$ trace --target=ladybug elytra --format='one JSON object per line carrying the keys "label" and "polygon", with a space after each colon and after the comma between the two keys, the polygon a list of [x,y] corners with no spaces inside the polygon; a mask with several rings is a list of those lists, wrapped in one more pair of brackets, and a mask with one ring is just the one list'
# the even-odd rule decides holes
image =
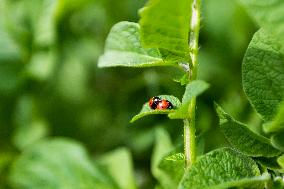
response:
{"label": "ladybug elytra", "polygon": [[150,108],[155,110],[156,109],[161,110],[172,109],[173,107],[172,103],[170,101],[163,99],[162,99],[159,97],[156,96],[152,97],[149,101],[149,106]]}
{"label": "ladybug elytra", "polygon": [[172,109],[173,107],[173,106],[171,102],[167,100],[161,100],[157,106],[156,110],[157,109],[161,110]]}

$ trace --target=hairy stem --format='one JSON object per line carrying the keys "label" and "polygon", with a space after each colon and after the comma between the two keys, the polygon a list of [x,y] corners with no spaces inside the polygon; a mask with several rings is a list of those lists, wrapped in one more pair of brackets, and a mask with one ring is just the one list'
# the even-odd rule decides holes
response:
{"label": "hairy stem", "polygon": [[[190,24],[190,38],[189,42],[190,56],[192,62],[192,66],[190,70],[189,71],[189,75],[190,81],[195,80],[197,77],[198,63],[197,59],[198,51],[198,43],[200,27],[200,0],[193,0],[192,7],[192,14]],[[190,103],[189,108],[190,118],[184,120],[184,148],[185,160],[186,168],[190,167],[196,160],[196,142],[195,135],[196,131],[195,124],[195,116],[196,102],[196,98],[193,98]]]}

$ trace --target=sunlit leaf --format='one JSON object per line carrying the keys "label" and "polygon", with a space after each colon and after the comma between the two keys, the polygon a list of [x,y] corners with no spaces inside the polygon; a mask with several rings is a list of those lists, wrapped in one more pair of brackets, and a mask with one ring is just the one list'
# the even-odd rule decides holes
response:
{"label": "sunlit leaf", "polygon": [[189,22],[191,15],[191,0],[178,0],[180,1],[172,0],[149,0],[145,7],[144,7],[139,11],[141,18],[139,22],[141,26],[141,40],[144,47],[158,48],[165,49],[169,51],[177,54],[181,56],[185,57],[189,55],[188,41],[189,27],[190,29]]}
{"label": "sunlit leaf", "polygon": [[159,51],[157,48],[142,48],[139,34],[140,36],[140,28],[138,24],[130,22],[123,21],[113,26],[107,38],[105,47],[105,51],[103,55],[99,59],[98,67],[113,67],[117,66],[136,67],[143,67],[156,66],[171,65],[171,63],[163,61]]}
{"label": "sunlit leaf", "polygon": [[179,189],[205,189],[225,189],[233,187],[250,188],[264,188],[264,183],[270,179],[270,176],[267,174],[261,175],[257,165],[252,159],[244,155],[229,148],[222,148],[213,151],[203,156],[194,164],[186,172],[180,184]]}

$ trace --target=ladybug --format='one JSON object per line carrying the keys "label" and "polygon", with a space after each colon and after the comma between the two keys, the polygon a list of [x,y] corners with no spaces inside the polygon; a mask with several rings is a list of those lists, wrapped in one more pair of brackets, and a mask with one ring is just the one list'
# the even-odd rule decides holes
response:
{"label": "ladybug", "polygon": [[158,104],[161,102],[161,98],[156,96],[152,97],[149,101],[149,105],[151,109],[156,109]]}
{"label": "ladybug", "polygon": [[158,104],[156,108],[156,109],[161,110],[172,109],[173,107],[172,103],[170,101],[166,100],[161,100]]}

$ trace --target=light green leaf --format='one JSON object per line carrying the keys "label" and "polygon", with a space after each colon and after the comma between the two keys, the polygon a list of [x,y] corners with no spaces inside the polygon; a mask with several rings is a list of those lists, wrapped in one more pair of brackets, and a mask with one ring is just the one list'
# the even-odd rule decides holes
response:
{"label": "light green leaf", "polygon": [[135,182],[133,167],[131,154],[129,150],[125,148],[119,148],[104,155],[100,158],[99,163],[104,166],[114,179],[118,185],[120,189],[135,189],[137,188]]}
{"label": "light green leaf", "polygon": [[34,15],[35,16],[34,21],[34,32],[35,40],[34,38],[35,44],[36,44],[40,46],[47,46],[52,45],[55,43],[56,39],[56,29],[57,25],[56,20],[56,14],[58,7],[59,1],[55,0],[42,0],[39,8],[37,11],[38,14]]}
{"label": "light green leaf", "polygon": [[11,169],[10,180],[12,187],[16,189],[21,189],[25,188],[34,189],[59,189],[66,188],[70,189],[87,188],[113,189],[116,188],[110,181],[99,169],[94,166],[88,157],[85,149],[78,143],[68,139],[56,138],[58,139],[45,140],[40,142],[23,152],[15,161]]}
{"label": "light green leaf", "polygon": [[203,81],[199,80],[194,80],[186,86],[186,89],[182,99],[182,105],[173,112],[169,113],[169,115],[168,115],[170,119],[185,119],[190,117],[189,109],[189,105],[192,98],[196,97],[201,94],[207,89],[209,88],[209,84]]}
{"label": "light green leaf", "polygon": [[98,67],[113,67],[117,66],[138,67],[160,66],[167,65],[173,65],[168,62],[167,63],[163,61],[159,51],[157,48],[143,48],[141,45],[139,33],[140,33],[140,28],[138,24],[130,22],[123,21],[113,26],[106,40],[105,52],[99,59]]}
{"label": "light green leaf", "polygon": [[[21,56],[19,47],[18,46],[12,39],[7,32],[8,31],[5,31],[3,22],[0,19],[0,56],[0,60],[1,62],[8,61],[14,62],[12,61],[19,61]],[[1,10],[1,6],[0,9],[0,17],[3,17]]]}
{"label": "light green leaf", "polygon": [[252,131],[245,125],[235,120],[223,110],[220,106],[216,105],[216,110],[220,119],[220,127],[225,136],[229,142],[232,146],[248,156],[257,157],[263,156],[264,157],[271,157],[276,156],[280,154],[280,151],[274,148],[271,144],[270,140]]}
{"label": "light green leaf", "polygon": [[156,109],[154,110],[150,108],[148,102],[145,103],[142,108],[140,112],[132,118],[131,123],[145,116],[157,114],[167,114],[171,112],[174,112],[176,108],[178,108],[181,104],[178,98],[175,97],[170,95],[159,95],[160,98],[163,99],[169,100],[172,104],[173,105],[173,109],[159,110]]}
{"label": "light green leaf", "polygon": [[275,116],[271,122],[266,123],[263,125],[263,129],[266,133],[277,132],[284,130],[284,101],[279,105],[278,110]]}
{"label": "light green leaf", "polygon": [[272,136],[271,139],[272,145],[276,148],[282,151],[283,153],[284,151],[284,132],[279,132],[281,133],[278,133]]}
{"label": "light green leaf", "polygon": [[168,189],[175,188],[175,183],[172,182],[172,180],[170,180],[168,174],[166,173],[159,167],[160,163],[164,157],[168,155],[173,149],[173,147],[170,136],[169,135],[166,130],[158,127],[155,133],[156,134],[155,139],[156,142],[155,143],[151,160],[151,170],[153,175],[159,182],[163,189]]}
{"label": "light green leaf", "polygon": [[277,111],[277,107],[284,97],[284,63],[283,54],[280,52],[281,46],[275,37],[263,29],[261,29],[257,32],[256,32],[246,52],[243,62],[242,72],[243,80],[243,87],[245,92],[251,103],[264,120],[268,121],[272,119]]}
{"label": "light green leaf", "polygon": [[29,63],[26,68],[26,73],[31,77],[37,80],[42,81],[49,79],[51,77],[55,67],[56,60],[56,56],[54,52],[55,51],[42,51],[34,53],[33,54]]}
{"label": "light green leaf", "polygon": [[284,155],[280,156],[277,160],[278,164],[283,168],[284,168]]}
{"label": "light green leaf", "polygon": [[139,11],[141,18],[139,22],[141,29],[141,37],[142,43],[144,47],[148,47],[164,49],[177,54],[183,57],[187,57],[189,53],[188,43],[188,39],[189,29],[190,28],[189,23],[191,15],[191,0],[178,0],[180,1],[172,0],[149,0],[145,7],[144,7]]}
{"label": "light green leaf", "polygon": [[270,179],[270,176],[267,174],[261,175],[257,165],[252,159],[229,148],[222,148],[213,151],[201,157],[191,168],[187,170],[180,184],[179,189],[226,189],[232,187],[255,188],[264,188],[264,183]]}
{"label": "light green leaf", "polygon": [[245,7],[248,12],[259,25],[260,26],[276,34],[283,40],[284,26],[283,20],[284,18],[284,1],[282,0],[268,0],[270,1],[264,0],[240,0],[241,4]]}
{"label": "light green leaf", "polygon": [[183,153],[178,153],[176,154],[168,155],[161,160],[159,164],[159,168],[162,172],[163,170],[163,177],[160,178],[160,183],[164,183],[162,185],[164,189],[169,188],[169,189],[173,188],[177,188],[182,177],[184,173],[185,160],[184,155]]}
{"label": "light green leaf", "polygon": [[49,132],[49,130],[48,125],[46,121],[42,116],[40,112],[36,98],[30,95],[26,95],[21,97],[17,103],[16,109],[14,113],[14,120],[15,127],[12,140],[14,145],[19,149],[22,150],[39,140],[47,136]]}

